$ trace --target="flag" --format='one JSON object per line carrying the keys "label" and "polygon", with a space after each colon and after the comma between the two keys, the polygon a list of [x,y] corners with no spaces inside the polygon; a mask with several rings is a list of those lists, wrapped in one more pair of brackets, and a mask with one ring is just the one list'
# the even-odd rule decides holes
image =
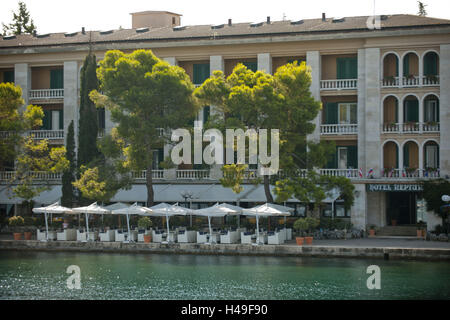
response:
{"label": "flag", "polygon": [[362,178],[363,178],[363,171],[361,167],[359,170],[359,177]]}
{"label": "flag", "polygon": [[351,169],[348,169],[347,173],[347,177],[350,178],[351,178]]}
{"label": "flag", "polygon": [[389,173],[389,177],[392,177],[394,173],[394,169],[392,169]]}
{"label": "flag", "polygon": [[405,170],[402,170],[402,177],[406,177],[406,175]]}
{"label": "flag", "polygon": [[368,177],[372,176],[374,171],[373,168],[370,168],[369,173],[368,171],[367,177]]}

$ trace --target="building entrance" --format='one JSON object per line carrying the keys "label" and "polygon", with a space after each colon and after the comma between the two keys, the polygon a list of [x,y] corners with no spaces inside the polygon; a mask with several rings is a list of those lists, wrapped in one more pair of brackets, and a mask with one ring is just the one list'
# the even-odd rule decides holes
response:
{"label": "building entrance", "polygon": [[387,192],[386,195],[386,204],[387,212],[386,216],[387,220],[387,225],[407,225],[416,224],[417,218],[417,192]]}

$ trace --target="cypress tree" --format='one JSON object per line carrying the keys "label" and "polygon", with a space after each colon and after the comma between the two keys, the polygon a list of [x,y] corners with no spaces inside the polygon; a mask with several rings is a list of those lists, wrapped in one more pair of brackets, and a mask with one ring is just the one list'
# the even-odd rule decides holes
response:
{"label": "cypress tree", "polygon": [[96,73],[97,64],[95,55],[89,54],[85,60],[81,72],[80,107],[79,132],[78,135],[78,166],[87,165],[97,157],[99,153],[96,143],[98,134],[98,113],[95,105],[89,97],[89,93],[93,90],[98,89],[98,81]]}
{"label": "cypress tree", "polygon": [[74,197],[74,189],[72,184],[75,180],[76,169],[75,148],[74,124],[72,120],[68,128],[68,133],[66,143],[66,157],[70,164],[68,170],[63,173],[62,180],[62,195],[61,202],[63,206],[69,207],[73,207]]}

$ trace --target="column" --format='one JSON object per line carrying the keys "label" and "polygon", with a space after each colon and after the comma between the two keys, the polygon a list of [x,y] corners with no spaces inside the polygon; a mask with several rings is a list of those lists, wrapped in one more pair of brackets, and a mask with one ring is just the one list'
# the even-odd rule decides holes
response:
{"label": "column", "polygon": [[404,116],[404,104],[403,99],[400,99],[398,102],[398,118],[399,128],[399,132],[403,132]]}
{"label": "column", "polygon": [[[210,76],[212,76],[214,71],[220,71],[225,72],[225,68],[223,56],[218,55],[216,56],[210,56]],[[210,178],[214,180],[218,180],[222,178],[223,178],[223,172],[221,171],[222,165],[216,164],[210,166]],[[210,108],[210,114],[213,115],[217,115],[219,112],[216,106],[211,105]]]}
{"label": "column", "polygon": [[439,72],[440,78],[440,128],[440,161],[440,167],[441,177],[445,177],[450,175],[450,139],[447,138],[450,137],[450,108],[447,107],[450,105],[450,44],[444,44],[440,46],[440,68]]}
{"label": "column", "polygon": [[380,64],[376,62],[380,61],[380,48],[366,48],[364,53],[365,63],[365,72],[364,76],[365,80],[365,110],[368,110],[364,113],[365,117],[365,160],[366,168],[373,168],[376,177],[380,175],[381,164],[379,158],[381,152],[380,143]]}
{"label": "column", "polygon": [[355,188],[355,200],[354,204],[352,208],[351,218],[351,222],[355,228],[360,229],[366,229],[367,221],[366,217],[367,207],[367,193],[366,189],[365,184],[361,183],[362,184],[354,184]]}
{"label": "column", "polygon": [[265,71],[267,73],[272,74],[272,58],[270,54],[271,53],[259,53],[257,56],[257,69],[261,71]]}
{"label": "column", "polygon": [[398,151],[398,155],[399,159],[398,160],[398,169],[400,169],[400,177],[404,167],[404,161],[403,146],[402,145],[398,146],[399,150]]}
{"label": "column", "polygon": [[423,60],[422,56],[418,56],[419,70],[419,86],[422,86],[423,84]]}
{"label": "column", "polygon": [[78,141],[78,126],[79,118],[78,95],[78,70],[79,70],[77,61],[65,61],[64,64],[64,113],[63,111],[64,119],[64,134],[65,140],[68,132],[68,127],[73,119],[74,125],[75,147],[77,149]]}
{"label": "column", "polygon": [[363,172],[363,177],[366,177],[367,173],[370,168],[366,168],[365,146],[366,134],[366,130],[365,117],[366,113],[365,106],[365,97],[366,99],[365,90],[365,49],[358,49],[357,64],[358,71],[357,112],[358,134],[357,149],[358,147],[358,169],[361,168]]}
{"label": "column", "polygon": [[[418,100],[419,118],[419,133],[422,133],[423,129],[424,115],[424,108],[423,103],[424,105],[424,100],[419,98]],[[421,77],[420,79],[422,79]]]}
{"label": "column", "polygon": [[425,169],[424,164],[424,150],[422,142],[421,144],[420,142],[418,146],[419,158],[419,176],[422,177],[423,175],[423,169]]}
{"label": "column", "polygon": [[31,69],[27,63],[23,63],[19,64],[15,64],[14,68],[15,78],[15,85],[19,85],[21,87],[22,91],[22,95],[25,102],[25,108],[29,103],[29,90],[31,90]]}
{"label": "column", "polygon": [[[311,75],[312,79],[310,89],[311,93],[315,100],[321,101],[320,90],[320,78],[321,70],[320,55],[319,51],[308,51],[306,54],[306,63],[311,69]],[[319,113],[313,121],[315,128],[313,132],[307,136],[307,141],[312,141],[316,143],[320,142],[320,131],[321,115],[319,110]]]}
{"label": "column", "polygon": [[403,87],[403,58],[401,55],[398,62],[399,63],[398,67],[399,73],[398,75],[399,79],[399,87]]}

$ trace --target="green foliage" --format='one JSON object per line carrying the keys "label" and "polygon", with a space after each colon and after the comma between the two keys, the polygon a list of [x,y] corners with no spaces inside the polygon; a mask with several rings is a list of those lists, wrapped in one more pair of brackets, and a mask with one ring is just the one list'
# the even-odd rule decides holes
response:
{"label": "green foliage", "polygon": [[336,230],[335,229],[339,230],[348,229],[346,230],[352,229],[353,225],[352,223],[338,218],[333,219],[331,218],[321,218],[320,221],[320,228],[332,230]]}
{"label": "green foliage", "polygon": [[150,229],[148,228],[152,227],[152,222],[150,218],[148,217],[140,217],[138,221],[138,226],[139,228]]}
{"label": "green foliage", "polygon": [[224,165],[221,169],[223,173],[223,178],[219,180],[223,186],[230,188],[236,193],[240,193],[243,189],[242,185],[244,178],[244,173],[248,166],[247,165],[232,164],[228,165]]}
{"label": "green foliage", "polygon": [[84,166],[80,168],[82,171],[80,179],[72,183],[75,187],[79,189],[84,197],[91,200],[101,200],[105,198],[106,192],[106,182],[99,179],[99,172],[98,167],[88,168]]}
{"label": "green foliage", "polygon": [[309,226],[308,223],[305,218],[298,218],[294,223],[293,228],[296,230],[300,231],[304,231],[308,230]]}
{"label": "green foliage", "polygon": [[61,205],[68,207],[72,207],[75,199],[74,190],[72,183],[75,181],[76,171],[75,147],[74,132],[74,124],[72,120],[68,128],[68,132],[66,142],[66,146],[67,150],[66,155],[67,160],[69,163],[68,169],[64,171],[62,178],[62,192]]}
{"label": "green foliage", "polygon": [[36,225],[36,219],[33,217],[29,216],[25,216],[24,219],[24,225],[28,226],[32,226]]}
{"label": "green foliage", "polygon": [[97,157],[99,156],[99,152],[97,148],[98,124],[98,118],[96,106],[89,97],[90,92],[98,89],[98,82],[96,72],[97,64],[95,55],[89,54],[85,59],[81,70],[80,81],[80,114],[78,140],[79,144],[78,151],[78,165],[80,166],[87,165]]}
{"label": "green foliage", "polygon": [[417,1],[418,3],[418,11],[419,9],[418,14],[419,16],[423,16],[423,17],[427,16],[427,12],[425,8],[428,5],[426,5],[422,2],[421,1]]}
{"label": "green foliage", "polygon": [[20,216],[13,216],[8,219],[8,224],[11,226],[23,226],[25,223],[24,218]]}
{"label": "green foliage", "polygon": [[175,165],[172,161],[170,157],[165,157],[164,161],[161,161],[160,163],[160,167],[164,169],[171,169],[175,167]]}
{"label": "green foliage", "polygon": [[2,23],[3,27],[3,35],[13,35],[28,34],[32,34],[37,31],[36,27],[34,24],[33,19],[31,19],[25,3],[19,0],[19,7],[17,13],[13,12],[13,22],[7,25]]}
{"label": "green foliage", "polygon": [[444,220],[448,218],[449,214],[449,210],[442,210],[441,207],[448,203],[442,202],[442,195],[450,195],[450,181],[443,179],[439,179],[435,180],[428,180],[430,181],[425,180],[423,183],[423,196],[426,201],[427,210],[432,211],[438,215]]}
{"label": "green foliage", "polygon": [[90,96],[98,107],[105,107],[111,111],[111,120],[117,124],[117,137],[123,140],[124,168],[131,170],[147,170],[147,204],[153,204],[152,169],[153,151],[167,142],[169,137],[159,135],[158,128],[178,128],[189,126],[197,114],[198,106],[192,95],[194,87],[185,71],[177,66],[172,66],[158,58],[150,50],[138,50],[128,54],[117,50],[107,51],[96,72],[104,95],[94,91]]}

